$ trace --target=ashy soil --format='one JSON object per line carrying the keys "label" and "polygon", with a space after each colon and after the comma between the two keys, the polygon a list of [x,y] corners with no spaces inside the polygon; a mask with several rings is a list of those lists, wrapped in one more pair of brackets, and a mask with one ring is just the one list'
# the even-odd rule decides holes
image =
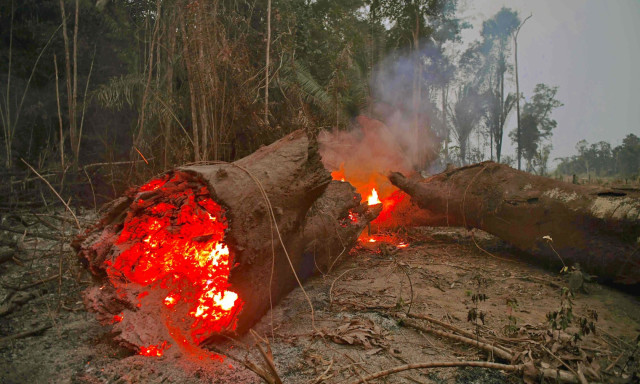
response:
{"label": "ashy soil", "polygon": [[[3,218],[2,227],[15,229],[18,233],[0,231],[0,307],[0,383],[262,383],[255,371],[268,375],[269,345],[275,370],[284,383],[352,383],[380,371],[407,364],[449,361],[490,361],[511,363],[467,343],[432,333],[429,328],[450,333],[467,331],[473,337],[510,352],[514,364],[533,362],[537,368],[559,369],[584,375],[588,382],[632,382],[638,375],[637,337],[640,333],[640,307],[637,295],[588,281],[589,277],[575,270],[562,274],[556,269],[543,269],[516,255],[499,240],[479,231],[472,233],[462,229],[421,227],[403,231],[402,238],[409,246],[398,249],[398,238],[391,242],[361,243],[332,271],[313,277],[279,303],[254,327],[255,335],[248,334],[236,340],[221,340],[206,347],[225,358],[219,360],[175,350],[160,357],[143,357],[117,345],[109,327],[102,327],[83,307],[81,293],[92,282],[68,244],[74,232],[72,222],[62,214],[32,214]],[[409,383],[523,383],[521,375],[485,368],[460,367],[406,370],[366,382]],[[85,214],[82,223],[91,223],[96,217]],[[442,321],[446,326],[419,317]]]}

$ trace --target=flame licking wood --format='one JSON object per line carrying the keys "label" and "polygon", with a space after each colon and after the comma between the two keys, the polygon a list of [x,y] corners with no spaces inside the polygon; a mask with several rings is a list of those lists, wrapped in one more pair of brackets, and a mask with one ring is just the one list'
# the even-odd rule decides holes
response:
{"label": "flame licking wood", "polygon": [[375,188],[373,188],[371,194],[368,198],[367,201],[368,201],[368,205],[373,205],[380,204],[381,202],[378,197],[378,194]]}

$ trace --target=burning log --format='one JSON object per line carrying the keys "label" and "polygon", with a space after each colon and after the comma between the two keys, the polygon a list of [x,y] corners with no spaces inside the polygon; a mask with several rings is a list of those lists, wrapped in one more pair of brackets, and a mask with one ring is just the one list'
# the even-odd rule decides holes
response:
{"label": "burning log", "polygon": [[392,173],[389,177],[392,183],[410,195],[417,204],[438,219],[436,224],[471,227],[485,230],[533,256],[568,264],[579,263],[583,270],[604,279],[627,284],[640,283],[640,255],[638,251],[640,231],[640,195],[634,191],[575,185],[515,170],[505,165],[485,162],[448,171],[425,179],[408,178],[399,173]]}
{"label": "burning log", "polygon": [[[373,216],[366,206],[359,206],[360,196],[346,183],[329,185],[330,175],[321,163],[316,141],[302,131],[296,132],[232,164],[223,163],[188,166],[171,171],[129,192],[105,208],[101,221],[73,243],[79,255],[100,284],[85,291],[85,304],[103,324],[112,323],[120,341],[129,347],[138,348],[141,354],[159,356],[174,343],[184,346],[199,344],[216,335],[245,332],[275,303],[298,284],[292,268],[301,279],[309,276],[316,266],[329,266],[335,259],[337,245],[328,243],[325,251],[313,253],[314,259],[308,259],[311,240],[328,234],[329,240],[339,236],[350,249],[357,235]],[[351,221],[350,215],[362,221]]]}
{"label": "burning log", "polygon": [[304,230],[303,243],[305,244],[304,257],[310,260],[309,264],[310,269],[316,268],[324,273],[328,273],[339,259],[353,247],[364,228],[379,215],[382,209],[382,204],[369,205],[361,202],[361,196],[350,183],[333,180],[324,193],[311,208]]}

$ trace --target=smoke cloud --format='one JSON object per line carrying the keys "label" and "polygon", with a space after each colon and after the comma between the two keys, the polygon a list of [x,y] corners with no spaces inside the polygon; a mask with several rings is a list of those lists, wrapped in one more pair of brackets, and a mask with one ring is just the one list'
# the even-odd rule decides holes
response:
{"label": "smoke cloud", "polygon": [[385,176],[390,172],[395,170],[409,175],[416,170],[427,168],[437,157],[441,140],[434,132],[434,127],[439,121],[435,115],[435,110],[428,96],[427,84],[432,78],[427,70],[423,70],[418,80],[422,82],[421,93],[414,99],[415,60],[419,58],[424,69],[432,52],[423,52],[418,55],[393,56],[384,60],[373,73],[370,83],[372,102],[368,116],[361,115],[357,117],[348,131],[323,131],[319,137],[321,154],[326,168],[333,171],[334,179],[344,179],[354,185],[363,198],[367,197],[373,187],[377,189],[381,198],[388,197],[395,189]]}

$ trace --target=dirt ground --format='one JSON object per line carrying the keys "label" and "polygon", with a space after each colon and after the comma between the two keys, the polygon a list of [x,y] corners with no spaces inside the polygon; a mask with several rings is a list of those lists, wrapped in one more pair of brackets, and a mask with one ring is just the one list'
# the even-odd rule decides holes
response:
{"label": "dirt ground", "polygon": [[[561,369],[583,374],[589,382],[632,382],[637,379],[637,337],[640,333],[640,296],[588,281],[577,271],[565,274],[528,263],[495,238],[483,233],[450,228],[420,227],[402,233],[408,247],[398,248],[395,243],[364,243],[352,251],[335,270],[312,278],[287,296],[253,328],[258,335],[269,340],[275,369],[284,383],[351,383],[377,372],[401,365],[431,362],[490,361],[511,363],[466,342],[441,335],[467,331],[475,338],[509,352],[515,365],[531,361],[539,368]],[[159,358],[139,356],[116,345],[109,327],[103,327],[83,308],[81,294],[91,279],[76,260],[69,245],[73,224],[63,215],[31,214],[24,217],[5,217],[1,226],[18,232],[0,231],[2,262],[0,266],[0,383],[262,383],[262,379],[250,369],[268,371],[267,360],[261,356],[254,336],[248,334],[236,340],[223,340],[207,347],[225,358],[214,359],[204,353],[185,355],[177,347]],[[523,383],[522,375],[492,369],[462,367],[406,370],[366,382],[409,383]],[[89,214],[82,216],[82,223],[90,223],[94,218]],[[555,382],[538,377],[527,382]],[[555,330],[547,316],[556,320]]]}

